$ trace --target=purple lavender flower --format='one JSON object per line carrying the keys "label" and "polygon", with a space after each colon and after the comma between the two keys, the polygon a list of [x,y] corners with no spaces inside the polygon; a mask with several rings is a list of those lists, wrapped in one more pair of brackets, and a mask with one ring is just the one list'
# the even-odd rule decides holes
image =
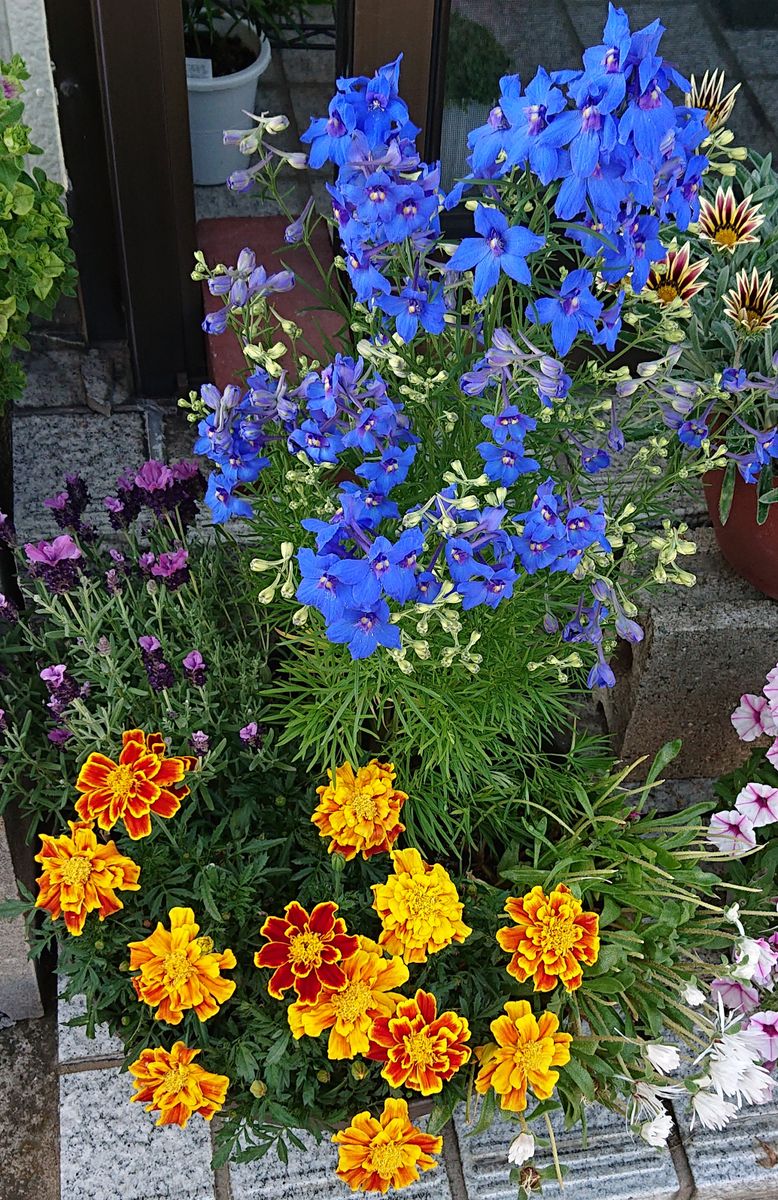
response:
{"label": "purple lavender flower", "polygon": [[64,727],[56,727],[48,732],[48,739],[56,745],[63,745],[73,736],[71,731]]}
{"label": "purple lavender flower", "polygon": [[63,529],[74,529],[80,532],[83,528],[81,519],[90,499],[87,485],[80,475],[65,475],[65,490],[50,498],[44,499],[43,503],[51,512],[58,526]]}
{"label": "purple lavender flower", "polygon": [[0,592],[0,620],[4,620],[12,625],[17,622],[19,618],[19,613],[17,608],[13,601]]}
{"label": "purple lavender flower", "polygon": [[7,717],[4,709],[0,708],[0,734],[6,733],[8,729]]}
{"label": "purple lavender flower", "polygon": [[155,693],[172,686],[175,682],[175,676],[171,666],[164,658],[161,649],[161,645],[157,638],[149,635],[144,635],[139,640],[143,663],[150,686]]}
{"label": "purple lavender flower", "polygon": [[189,744],[197,756],[202,757],[207,754],[210,748],[210,740],[208,735],[201,730],[193,732],[189,740]]}
{"label": "purple lavender flower", "polygon": [[141,468],[135,476],[134,481],[135,485],[143,491],[149,493],[161,492],[167,489],[173,482],[174,478],[173,473],[167,465],[157,460],[148,460]]}
{"label": "purple lavender flower", "polygon": [[123,590],[120,574],[115,568],[111,568],[105,574],[105,585],[108,592],[112,596],[121,594]]}
{"label": "purple lavender flower", "polygon": [[266,727],[254,721],[252,721],[239,730],[239,736],[242,742],[250,748],[257,750],[261,749],[266,731]]}
{"label": "purple lavender flower", "polygon": [[79,570],[77,563],[82,557],[82,552],[70,536],[66,534],[57,537],[51,542],[42,541],[36,544],[27,543],[24,548],[25,554],[30,565],[30,575],[39,579],[54,593],[59,594],[67,592],[77,583]]}
{"label": "purple lavender flower", "polygon": [[198,687],[202,687],[205,682],[207,674],[207,666],[201,653],[197,650],[192,650],[183,658],[183,665],[187,679],[191,684]]}
{"label": "purple lavender flower", "polygon": [[173,551],[161,553],[156,563],[151,566],[151,574],[157,578],[161,578],[170,591],[175,591],[189,581],[190,575],[188,564],[188,551],[184,548],[180,547]]}
{"label": "purple lavender flower", "polygon": [[50,698],[48,702],[48,706],[54,716],[58,718],[82,691],[65,664],[56,664],[39,671],[40,678],[46,685]]}
{"label": "purple lavender flower", "polygon": [[123,530],[127,528],[130,522],[125,505],[120,499],[112,496],[106,496],[103,500],[103,504],[109,515],[109,521],[113,529],[118,530]]}
{"label": "purple lavender flower", "polygon": [[156,561],[156,557],[153,552],[144,552],[139,556],[137,564],[141,574],[146,578],[150,577],[153,566]]}

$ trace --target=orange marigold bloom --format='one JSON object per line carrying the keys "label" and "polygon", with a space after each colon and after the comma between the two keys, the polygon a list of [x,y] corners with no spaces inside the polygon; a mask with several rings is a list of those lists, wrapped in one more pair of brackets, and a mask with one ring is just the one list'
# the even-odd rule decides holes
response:
{"label": "orange marigold bloom", "polygon": [[190,908],[177,907],[170,910],[170,931],[159,922],[154,932],[145,940],[129,943],[131,970],[140,970],[140,974],[132,980],[138,998],[152,1007],[157,1007],[155,1018],[174,1025],[181,1022],[184,1010],[193,1009],[200,1020],[205,1021],[217,1013],[219,1009],[232,995],[236,986],[235,982],[221,977],[220,970],[235,968],[236,960],[232,950],[214,953],[212,940],[208,937],[199,937],[199,927]]}
{"label": "orange marigold bloom", "polygon": [[101,920],[124,907],[115,890],[138,891],[140,867],[129,858],[119,853],[113,840],[105,844],[98,843],[91,822],[68,822],[71,833],[57,837],[41,834],[42,849],[34,858],[43,866],[42,874],[36,879],[40,889],[35,906],[47,910],[54,921],[63,915],[68,932],[76,936],[81,935],[88,912],[97,910]]}
{"label": "orange marigold bloom", "polygon": [[321,801],[311,817],[323,837],[331,838],[328,853],[339,852],[349,861],[361,852],[364,858],[383,852],[388,852],[405,826],[399,822],[399,814],[408,794],[394,788],[395,771],[392,763],[381,763],[374,759],[367,766],[358,768],[355,774],[349,760],[336,769],[334,780],[332,772],[328,771],[329,784],[316,789]]}
{"label": "orange marigold bloom", "polygon": [[345,920],[335,917],[338,907],[334,902],[319,903],[309,914],[298,902],[292,902],[285,907],[283,917],[271,916],[266,919],[259,933],[269,941],[254,956],[255,965],[260,968],[270,968],[275,971],[268,984],[269,995],[281,1000],[285,991],[293,987],[301,1001],[311,1003],[317,999],[323,988],[341,989],[347,982],[342,963],[357,951],[358,937],[347,934]]}
{"label": "orange marigold bloom", "polygon": [[190,790],[181,782],[186,772],[192,770],[198,760],[188,756],[165,758],[165,744],[159,732],[147,735],[136,729],[123,733],[121,753],[117,762],[100,753],[91,753],[82,767],[75,785],[81,795],[75,805],[78,815],[84,820],[96,819],[100,829],[110,830],[119,820],[123,821],[128,834],[134,840],[150,835],[151,830],[150,812],[166,818],[172,817],[179,809],[181,800]]}
{"label": "orange marigold bloom", "polygon": [[138,1059],[129,1066],[128,1071],[135,1077],[133,1085],[136,1090],[130,1101],[146,1103],[146,1112],[159,1111],[158,1125],[178,1125],[183,1128],[195,1112],[210,1121],[223,1105],[229,1083],[228,1077],[208,1072],[193,1062],[201,1050],[190,1049],[177,1040],[170,1051],[160,1048],[143,1050]]}
{"label": "orange marigold bloom", "polygon": [[340,1147],[336,1174],[354,1191],[386,1193],[390,1188],[403,1188],[418,1180],[420,1171],[427,1171],[439,1165],[432,1156],[442,1151],[442,1138],[427,1134],[411,1123],[406,1101],[398,1099],[386,1099],[380,1120],[375,1118],[367,1110],[355,1115],[348,1128],[333,1135],[332,1141]]}
{"label": "orange marigold bloom", "polygon": [[582,965],[593,965],[599,954],[598,915],[593,912],[584,912],[581,904],[563,883],[546,896],[540,886],[536,886],[522,898],[509,897],[504,910],[517,924],[497,930],[496,938],[502,949],[513,955],[506,971],[521,983],[532,977],[535,991],[552,991],[560,979],[568,993],[580,987],[582,980]]}
{"label": "orange marigold bloom", "polygon": [[359,1054],[367,1055],[370,1045],[370,1032],[374,1019],[393,1013],[403,996],[391,989],[402,986],[409,978],[408,968],[399,957],[385,958],[377,945],[366,938],[359,937],[359,949],[341,963],[346,985],[338,989],[323,987],[316,1001],[309,1004],[298,1001],[291,1005],[287,1014],[290,1027],[296,1040],[304,1035],[316,1037],[329,1028],[328,1057],[333,1060],[350,1059]]}
{"label": "orange marigold bloom", "polygon": [[490,1087],[500,1096],[502,1109],[520,1113],[526,1109],[528,1083],[539,1100],[550,1098],[560,1074],[551,1068],[565,1065],[570,1059],[571,1034],[558,1032],[559,1022],[554,1013],[544,1012],[536,1020],[526,1000],[506,1002],[505,1013],[492,1021],[490,1026],[495,1042],[475,1050],[482,1065],[475,1081],[476,1092],[484,1095]]}
{"label": "orange marigold bloom", "polygon": [[373,1025],[369,1058],[386,1063],[381,1075],[394,1088],[407,1087],[428,1096],[441,1091],[442,1087],[471,1056],[471,1050],[466,1044],[471,1035],[467,1019],[449,1010],[438,1016],[435,995],[418,989],[414,999],[402,1000],[393,1015],[377,1017]]}
{"label": "orange marigold bloom", "polygon": [[391,854],[394,871],[383,884],[373,885],[374,907],[384,927],[379,941],[391,954],[400,954],[407,963],[424,963],[428,955],[442,950],[453,941],[463,942],[473,930],[462,922],[463,907],[453,883],[445,869],[439,863],[432,866],[425,863],[416,849],[405,849]]}

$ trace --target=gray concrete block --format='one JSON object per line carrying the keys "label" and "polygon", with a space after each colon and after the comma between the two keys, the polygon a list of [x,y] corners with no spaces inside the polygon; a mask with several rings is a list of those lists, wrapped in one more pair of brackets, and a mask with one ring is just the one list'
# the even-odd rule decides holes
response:
{"label": "gray concrete block", "polygon": [[109,529],[109,524],[102,503],[102,496],[114,491],[116,477],[127,467],[139,468],[146,456],[142,417],[137,412],[123,412],[107,417],[91,413],[39,413],[16,414],[14,418],[14,477],[17,530],[22,541],[54,536],[59,531],[42,503],[43,499],[61,491],[64,473],[77,472],[86,479],[93,499],[84,519],[101,529]]}
{"label": "gray concrete block", "polygon": [[684,1145],[696,1187],[693,1200],[766,1200],[773,1200],[778,1194],[778,1103],[746,1108],[721,1131],[704,1130],[698,1125],[690,1132],[688,1113],[677,1112]]}
{"label": "gray concrete block", "polygon": [[0,1140],[0,1200],[60,1200],[58,1149],[58,1084],[56,1074],[56,1023],[53,1014],[41,1019],[20,1022],[0,1033]]}
{"label": "gray concrete block", "polygon": [[335,50],[323,49],[286,49],[280,51],[280,55],[284,74],[289,84],[331,83],[334,91],[335,73]]}
{"label": "gray concrete block", "polygon": [[121,1040],[111,1034],[105,1025],[96,1026],[94,1039],[87,1036],[86,1027],[82,1025],[72,1026],[68,1022],[85,1014],[86,1008],[84,998],[80,996],[70,1001],[60,997],[58,1001],[58,1063],[62,1065],[93,1059],[124,1059],[124,1049]]}
{"label": "gray concrete block", "polygon": [[718,552],[712,529],[699,529],[693,533],[699,552],[682,563],[698,577],[692,589],[667,586],[647,599],[642,617],[646,633],[644,641],[633,647],[621,643],[613,664],[617,677],[616,688],[597,692],[618,753],[626,760],[653,755],[665,742],[682,737],[683,750],[665,771],[669,778],[713,777],[734,768],[747,757],[750,747],[738,739],[729,720],[742,692],[759,692],[778,653],[778,606],[733,573]]}
{"label": "gray concrete block", "polygon": [[[10,920],[0,918],[0,1013],[12,1021],[43,1016],[43,1009],[35,969],[28,957],[28,945],[23,917],[16,917]],[[11,855],[5,819],[0,819],[0,900],[19,900],[16,880],[16,870]]]}
{"label": "gray concrete block", "polygon": [[[568,1168],[562,1191],[554,1180],[543,1181],[543,1196],[565,1200],[674,1200],[679,1190],[679,1182],[669,1152],[653,1150],[628,1130],[624,1118],[598,1105],[587,1107],[588,1140],[584,1149],[580,1129],[565,1131],[560,1111],[550,1114],[560,1161]],[[509,1182],[508,1147],[520,1131],[519,1122],[498,1117],[486,1132],[472,1134],[465,1120],[465,1109],[461,1107],[455,1111],[455,1122],[467,1192],[469,1200],[515,1200],[517,1187]],[[550,1152],[542,1148],[535,1156],[534,1165],[539,1168],[552,1165]],[[541,1120],[529,1126],[537,1139],[546,1133],[545,1122]]]}
{"label": "gray concrete block", "polygon": [[146,1113],[142,1105],[128,1102],[133,1092],[131,1076],[113,1069],[67,1073],[60,1077],[60,1169],[62,1198],[85,1200],[214,1200],[213,1177],[210,1164],[211,1146],[208,1123],[195,1114],[184,1131],[177,1127],[155,1127],[156,1114]]}
{"label": "gray concrete block", "polygon": [[[321,1200],[341,1200],[350,1194],[347,1187],[336,1177],[337,1149],[327,1137],[318,1145],[313,1137],[300,1135],[306,1146],[306,1152],[290,1149],[288,1165],[282,1164],[273,1151],[255,1162],[243,1164],[231,1164],[230,1173],[232,1200],[300,1200],[301,1195]],[[421,1175],[419,1182],[400,1191],[392,1190],[387,1194],[413,1200],[453,1200],[442,1157],[439,1166]]]}
{"label": "gray concrete block", "polygon": [[64,347],[42,351],[35,350],[26,355],[23,363],[27,376],[26,388],[18,403],[20,407],[44,408],[49,409],[84,405],[86,401],[84,384],[80,368],[84,353],[81,349]]}

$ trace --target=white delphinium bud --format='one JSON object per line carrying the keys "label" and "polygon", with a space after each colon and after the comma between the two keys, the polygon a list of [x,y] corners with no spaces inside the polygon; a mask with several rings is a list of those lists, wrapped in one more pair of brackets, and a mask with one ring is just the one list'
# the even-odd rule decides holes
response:
{"label": "white delphinium bud", "polygon": [[301,608],[297,609],[293,615],[292,620],[292,624],[299,628],[304,626],[307,623],[310,611],[308,606],[302,606]]}

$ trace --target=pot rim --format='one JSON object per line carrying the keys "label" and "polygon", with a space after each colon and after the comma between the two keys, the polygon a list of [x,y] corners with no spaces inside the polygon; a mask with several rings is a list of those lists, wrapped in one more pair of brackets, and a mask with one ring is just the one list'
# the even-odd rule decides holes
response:
{"label": "pot rim", "polygon": [[[241,70],[230,74],[208,78],[187,78],[187,92],[215,92],[237,88],[259,77],[266,69],[271,59],[271,47],[265,35],[261,34],[258,45],[258,52],[254,62]],[[253,32],[242,22],[238,25],[243,40],[253,51],[255,39]]]}

